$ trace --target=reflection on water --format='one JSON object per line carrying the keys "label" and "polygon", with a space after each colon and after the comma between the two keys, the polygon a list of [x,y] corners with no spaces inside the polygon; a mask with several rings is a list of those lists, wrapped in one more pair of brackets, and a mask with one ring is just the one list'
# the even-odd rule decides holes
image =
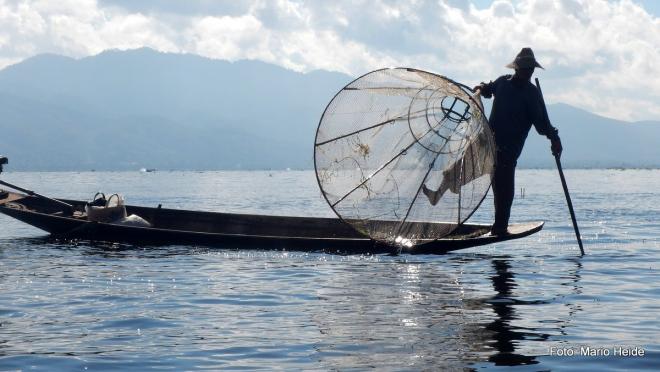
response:
{"label": "reflection on water", "polygon": [[515,275],[510,270],[510,264],[505,260],[495,259],[491,262],[495,271],[495,275],[491,276],[493,287],[497,293],[489,302],[497,317],[485,328],[493,332],[493,347],[498,351],[487,359],[500,367],[500,365],[509,366],[532,364],[538,364],[534,356],[527,356],[516,353],[515,345],[517,341],[533,338],[537,340],[548,340],[549,334],[537,333],[535,329],[516,328],[512,323],[517,318],[513,304],[520,305],[542,304],[545,302],[539,301],[530,303],[522,301],[515,301],[513,291],[516,286],[514,279]]}
{"label": "reflection on water", "polygon": [[[117,366],[139,368],[151,366],[158,357],[184,368],[191,367],[181,360],[205,367],[257,368],[266,360],[283,367],[335,369],[353,368],[457,368],[485,363],[501,366],[537,364],[536,355],[519,350],[518,344],[525,341],[544,342],[552,336],[541,327],[517,324],[521,319],[517,307],[537,307],[541,315],[548,300],[522,300],[516,293],[516,275],[509,256],[453,255],[438,259],[426,257],[414,261],[388,256],[338,256],[258,251],[248,252],[179,247],[145,249],[127,246],[100,247],[53,242],[46,245],[36,241],[11,240],[0,245],[3,267],[0,288],[11,299],[1,302],[4,336],[0,348],[3,361],[16,368],[26,361],[21,356],[27,344],[35,352],[36,364],[46,363],[47,355],[60,356],[66,368],[78,366],[98,367],[106,364],[106,358],[116,359]],[[562,278],[560,289],[578,282],[579,277],[574,272]],[[562,314],[561,328],[569,326],[571,314]],[[28,258],[19,270],[5,265]],[[128,356],[138,352],[140,363]]]}
{"label": "reflection on water", "polygon": [[[333,338],[331,351],[362,351],[357,353],[349,353],[341,358],[329,358],[335,368],[343,366],[374,367],[385,365],[404,365],[412,367],[417,365],[440,366],[447,368],[457,368],[486,359],[497,366],[513,366],[539,363],[534,355],[526,355],[516,352],[516,344],[523,340],[546,341],[551,337],[540,328],[516,326],[516,306],[546,305],[549,301],[525,301],[516,298],[514,291],[516,285],[508,258],[488,258],[467,256],[453,261],[450,267],[461,270],[458,265],[491,263],[495,274],[489,277],[495,294],[484,298],[482,289],[472,283],[471,288],[465,287],[466,272],[450,273],[428,269],[425,264],[396,262],[387,272],[392,275],[384,277],[382,271],[338,276],[332,286],[326,286],[321,298],[332,302],[333,306],[322,312],[315,318],[322,334]],[[578,276],[571,276],[568,281],[578,280]],[[483,318],[493,318],[487,322]]]}
{"label": "reflection on water", "polygon": [[[659,238],[653,227],[660,214],[660,196],[646,194],[644,204],[637,200],[645,188],[633,185],[614,202],[625,208],[636,208],[633,215],[611,210],[613,188],[596,194],[593,185],[581,179],[572,192],[585,239],[586,257],[579,258],[560,185],[544,185],[551,172],[530,171],[521,175],[519,184],[534,184],[513,208],[516,220],[548,219],[545,230],[529,238],[440,256],[344,256],[290,252],[223,250],[180,246],[152,247],[52,240],[16,221],[0,217],[0,370],[36,369],[41,370],[139,370],[168,367],[175,370],[226,369],[344,370],[348,369],[431,370],[499,368],[543,370],[581,368],[595,370],[643,368],[660,364],[657,315],[660,292],[656,287]],[[65,189],[67,174],[29,174],[12,176],[49,181],[36,189],[47,194],[76,198],[83,186],[110,183],[116,191],[121,184],[130,201],[145,205],[166,200],[181,208],[254,212],[257,193],[240,194],[244,174],[224,172],[186,176],[196,184],[192,191],[180,184],[180,175],[161,172],[159,185],[179,185],[177,189],[164,189],[159,198],[134,174],[78,175],[79,185]],[[271,177],[252,176],[254,187],[281,197],[281,214],[303,214],[323,201],[304,174],[275,174]],[[551,346],[620,345],[645,347],[645,358],[561,358],[548,356]],[[226,189],[227,199],[208,199],[218,187]],[[610,182],[632,177],[614,174]],[[271,182],[287,185],[278,190]]]}

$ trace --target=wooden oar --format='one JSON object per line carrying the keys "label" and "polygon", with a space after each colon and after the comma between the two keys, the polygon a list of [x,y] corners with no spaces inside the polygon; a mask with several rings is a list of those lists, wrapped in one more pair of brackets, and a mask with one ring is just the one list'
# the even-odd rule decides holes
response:
{"label": "wooden oar", "polygon": [[8,183],[4,181],[0,180],[0,184],[22,192],[27,194],[31,196],[37,197],[54,203],[59,205],[65,208],[65,211],[72,214],[74,209],[72,205],[64,202],[41,195],[33,191],[25,189],[15,185]]}
{"label": "wooden oar", "polygon": [[[560,160],[560,154],[553,154],[555,159],[557,168],[559,173],[565,196],[575,232],[579,247],[582,255],[585,254],[574,211],[569,192],[565,178],[563,172]],[[549,124],[549,118],[538,78],[535,78],[536,85],[539,91],[543,105],[544,115]]]}

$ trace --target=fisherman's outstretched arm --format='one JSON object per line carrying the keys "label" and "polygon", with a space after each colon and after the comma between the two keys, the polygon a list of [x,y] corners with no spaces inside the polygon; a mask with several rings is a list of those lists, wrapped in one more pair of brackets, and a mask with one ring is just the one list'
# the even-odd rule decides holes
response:
{"label": "fisherman's outstretched arm", "polygon": [[491,81],[488,83],[482,82],[478,85],[473,88],[473,92],[481,91],[480,92],[481,96],[485,98],[491,98],[493,94],[495,82]]}
{"label": "fisherman's outstretched arm", "polygon": [[495,81],[491,81],[487,83],[483,82],[473,88],[473,92],[480,91],[482,97],[487,98],[492,98],[496,90],[498,85],[507,79],[511,77],[511,75],[505,75],[498,77]]}

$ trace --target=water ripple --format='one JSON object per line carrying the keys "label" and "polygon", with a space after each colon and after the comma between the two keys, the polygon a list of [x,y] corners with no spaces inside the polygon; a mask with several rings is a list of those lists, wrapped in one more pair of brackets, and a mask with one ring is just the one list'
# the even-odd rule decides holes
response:
{"label": "water ripple", "polygon": [[[593,370],[650,369],[660,364],[658,283],[660,195],[649,191],[647,185],[660,180],[659,171],[567,171],[588,255],[580,259],[561,191],[551,171],[519,171],[518,186],[528,188],[527,197],[514,202],[514,220],[547,219],[546,229],[529,238],[470,249],[443,256],[342,256],[311,253],[229,250],[180,246],[152,247],[53,240],[7,217],[0,217],[0,370],[223,370],[360,370],[364,369],[407,370],[498,369],[544,370],[585,368]],[[123,191],[134,204],[153,205],[162,202],[173,208],[278,213],[297,215],[329,215],[310,172],[158,172],[154,174],[98,173],[8,173],[7,181],[28,185],[46,194],[80,199],[89,197],[91,190]],[[618,346],[645,348],[645,357],[583,356],[550,356],[552,348],[598,347],[611,349]],[[492,220],[492,197],[473,219]],[[263,193],[244,192],[245,178]]]}

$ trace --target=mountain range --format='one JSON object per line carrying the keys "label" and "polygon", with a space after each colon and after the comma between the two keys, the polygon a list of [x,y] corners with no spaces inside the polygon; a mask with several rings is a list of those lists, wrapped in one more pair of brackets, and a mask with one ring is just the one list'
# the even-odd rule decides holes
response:
{"label": "mountain range", "polygon": [[[244,60],[233,62],[214,60],[194,55],[163,53],[144,48],[125,51],[111,50],[92,57],[76,59],[55,55],[39,55],[0,70],[0,153],[10,157],[10,170],[127,170],[143,168],[200,170],[231,169],[313,169],[313,142],[319,119],[329,100],[353,78],[341,73],[322,71],[299,73],[259,61]],[[660,122],[629,123],[605,118],[565,104],[554,104],[547,107],[554,125],[559,128],[565,150],[563,160],[565,167],[660,167]],[[554,165],[547,140],[532,132],[519,164],[523,167],[550,167]]]}

